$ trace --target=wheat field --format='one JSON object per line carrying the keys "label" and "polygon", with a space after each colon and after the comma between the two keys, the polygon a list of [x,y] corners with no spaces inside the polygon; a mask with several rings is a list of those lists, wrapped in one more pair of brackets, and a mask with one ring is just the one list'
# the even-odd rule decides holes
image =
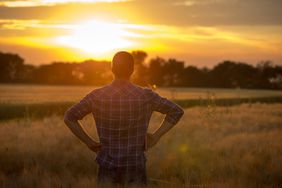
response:
{"label": "wheat field", "polygon": [[[215,106],[190,108],[185,110],[185,114],[181,121],[166,135],[160,141],[156,146],[147,152],[147,167],[149,187],[282,187],[282,104],[244,104],[239,106],[229,107],[219,107]],[[49,187],[56,188],[97,187],[96,177],[97,166],[94,160],[96,155],[75,138],[63,123],[62,116],[54,115],[54,116],[41,119],[27,118],[0,122],[0,187],[7,188],[29,188],[38,187],[42,188]],[[83,121],[85,128],[93,137],[98,139],[92,116],[87,116]],[[157,128],[163,118],[161,114],[155,113],[150,123],[149,132]]]}
{"label": "wheat field", "polygon": [[[16,85],[10,84],[0,84],[0,104],[35,103],[58,102],[75,102],[77,101],[97,87],[98,86],[68,86],[40,85],[30,85],[20,84]],[[209,97],[222,98],[243,98],[266,97],[273,97],[282,96],[282,92],[278,90],[264,90],[242,89],[227,89],[205,88],[156,88],[156,92],[162,96],[171,99],[201,99]]]}

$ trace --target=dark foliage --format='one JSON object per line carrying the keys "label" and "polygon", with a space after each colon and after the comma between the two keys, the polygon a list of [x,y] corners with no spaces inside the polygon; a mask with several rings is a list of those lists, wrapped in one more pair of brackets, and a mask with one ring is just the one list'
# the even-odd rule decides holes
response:
{"label": "dark foliage", "polygon": [[[224,61],[218,64],[211,69],[186,65],[185,62],[174,59],[164,59],[160,57],[152,58],[146,63],[147,53],[142,51],[133,51],[132,54],[135,60],[135,71],[132,77],[133,82],[145,86],[152,85],[174,87],[206,87],[229,88],[241,88],[264,89],[282,89],[282,66],[275,65],[269,61],[260,62],[255,66],[246,63],[230,61]],[[55,62],[45,65],[35,66],[24,63],[24,59],[16,54],[0,52],[0,83],[25,83],[48,84],[84,85],[102,85],[110,82],[113,77],[111,73],[110,65],[110,61],[104,61],[88,60],[81,62]]]}

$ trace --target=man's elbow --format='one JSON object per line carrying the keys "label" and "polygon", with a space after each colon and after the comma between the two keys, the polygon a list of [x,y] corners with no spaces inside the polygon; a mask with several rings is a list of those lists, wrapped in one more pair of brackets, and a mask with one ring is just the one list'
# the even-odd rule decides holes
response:
{"label": "man's elbow", "polygon": [[184,114],[184,110],[183,109],[179,107],[178,110],[178,111],[177,114],[178,112],[180,119]]}
{"label": "man's elbow", "polygon": [[64,122],[66,125],[69,121],[68,117],[65,115],[64,116]]}
{"label": "man's elbow", "polygon": [[64,122],[67,126],[69,122],[69,121],[67,113],[64,115]]}
{"label": "man's elbow", "polygon": [[64,122],[68,127],[72,124],[70,123],[73,122],[71,119],[69,114],[68,111],[67,111],[64,116]]}
{"label": "man's elbow", "polygon": [[178,121],[179,123],[179,121],[182,117],[184,114],[184,110],[180,107],[178,107],[175,111],[172,116],[173,116],[175,120],[175,125]]}

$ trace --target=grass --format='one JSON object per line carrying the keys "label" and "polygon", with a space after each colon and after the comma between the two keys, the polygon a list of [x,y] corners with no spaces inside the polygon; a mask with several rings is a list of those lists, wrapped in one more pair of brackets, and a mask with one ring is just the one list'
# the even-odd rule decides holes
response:
{"label": "grass", "polygon": [[[77,101],[95,88],[97,87],[92,86],[62,86],[22,85],[18,85],[0,84],[0,103],[13,104],[25,104],[38,103],[61,102],[67,102],[65,101],[73,102]],[[237,98],[251,98],[270,97],[274,97],[278,96],[282,97],[282,91],[264,90],[237,89],[225,89],[203,88],[157,88],[156,92],[165,97],[171,99],[175,100],[196,99],[203,99],[211,97],[214,97],[222,99]]]}
{"label": "grass", "polygon": [[[27,117],[34,118],[39,118],[48,117],[54,114],[63,115],[64,111],[96,87],[88,86],[58,86],[26,85],[0,85],[0,121],[18,118],[23,118]],[[158,88],[156,92],[165,97],[173,100],[183,107],[206,106],[214,105],[221,106],[227,106],[238,105],[244,103],[254,103],[258,102],[263,103],[282,103],[282,91],[260,90],[236,89],[220,89],[198,88]]]}
{"label": "grass", "polygon": [[[39,118],[48,117],[54,114],[63,115],[66,110],[75,103],[73,102],[45,102],[43,103],[0,103],[0,121],[18,118],[23,118],[27,117],[32,118]],[[271,97],[267,97],[245,98],[218,98],[210,97],[202,99],[182,99],[174,100],[176,103],[185,108],[197,106],[202,106],[206,107],[213,106],[230,106],[237,105],[245,103],[251,104],[256,103],[265,103],[269,104],[276,103],[282,103],[282,96],[275,96]]]}
{"label": "grass", "polygon": [[[18,118],[39,118],[48,117],[54,114],[63,115],[64,111],[96,87],[89,86],[64,86],[20,85],[8,85],[0,84],[0,121]],[[158,88],[156,92],[165,97],[173,100],[183,107],[206,106],[227,106],[238,105],[244,103],[282,103],[282,91],[260,90],[236,89],[221,89],[199,88]]]}
{"label": "grass", "polygon": [[53,114],[63,115],[66,110],[72,105],[75,103],[73,102],[47,102],[45,103],[41,103],[21,104],[15,104],[11,103],[11,104],[4,103],[0,104],[0,120],[5,120],[23,118],[39,118],[48,117]]}
{"label": "grass", "polygon": [[[149,187],[269,187],[282,187],[282,104],[254,104],[250,103],[231,107],[227,106],[220,107],[216,105],[210,105],[206,107],[194,107],[185,110],[185,114],[180,123],[161,139],[157,146],[151,149],[147,154],[147,162],[149,182]],[[95,155],[91,152],[73,136],[63,123],[61,115],[55,115],[41,119],[25,118],[0,122],[0,187],[30,187],[96,187],[97,166],[94,161]],[[85,127],[93,137],[97,138],[95,127],[92,116],[87,116],[83,121]],[[153,115],[148,131],[152,131],[157,128],[163,116],[157,113]]]}

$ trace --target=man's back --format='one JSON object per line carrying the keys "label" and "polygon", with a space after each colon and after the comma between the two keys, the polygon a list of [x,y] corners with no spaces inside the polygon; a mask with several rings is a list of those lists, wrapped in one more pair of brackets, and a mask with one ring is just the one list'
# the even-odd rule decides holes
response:
{"label": "man's back", "polygon": [[[184,112],[179,106],[168,100],[161,97],[150,89],[144,89],[133,84],[129,81],[134,69],[134,60],[132,54],[122,51],[114,55],[111,68],[114,75],[115,79],[112,83],[104,87],[95,90],[90,93],[79,102],[70,108],[67,112],[64,120],[66,124],[75,135],[93,151],[97,153],[96,161],[99,163],[98,177],[98,181],[109,180],[114,183],[120,183],[131,182],[146,184],[147,180],[146,175],[146,161],[144,153],[145,149],[152,147],[158,142],[160,138],[172,128],[179,120]],[[91,112],[95,120],[98,133],[100,139],[100,143],[91,138],[83,128],[79,120]],[[153,134],[147,133],[148,124],[153,111],[158,111],[166,115],[160,126]]]}
{"label": "man's back", "polygon": [[168,114],[171,110],[171,114],[166,118],[173,123],[181,117],[182,111],[179,107],[167,100],[158,96],[158,95],[149,89],[144,89],[133,84],[125,80],[114,80],[111,84],[93,91],[77,104],[70,109],[68,113],[71,119],[82,119],[87,113],[92,113],[95,120],[98,133],[102,147],[97,156],[96,161],[105,167],[119,167],[142,166],[144,165],[146,160],[144,155],[146,135],[149,122],[153,111],[157,111]]}

